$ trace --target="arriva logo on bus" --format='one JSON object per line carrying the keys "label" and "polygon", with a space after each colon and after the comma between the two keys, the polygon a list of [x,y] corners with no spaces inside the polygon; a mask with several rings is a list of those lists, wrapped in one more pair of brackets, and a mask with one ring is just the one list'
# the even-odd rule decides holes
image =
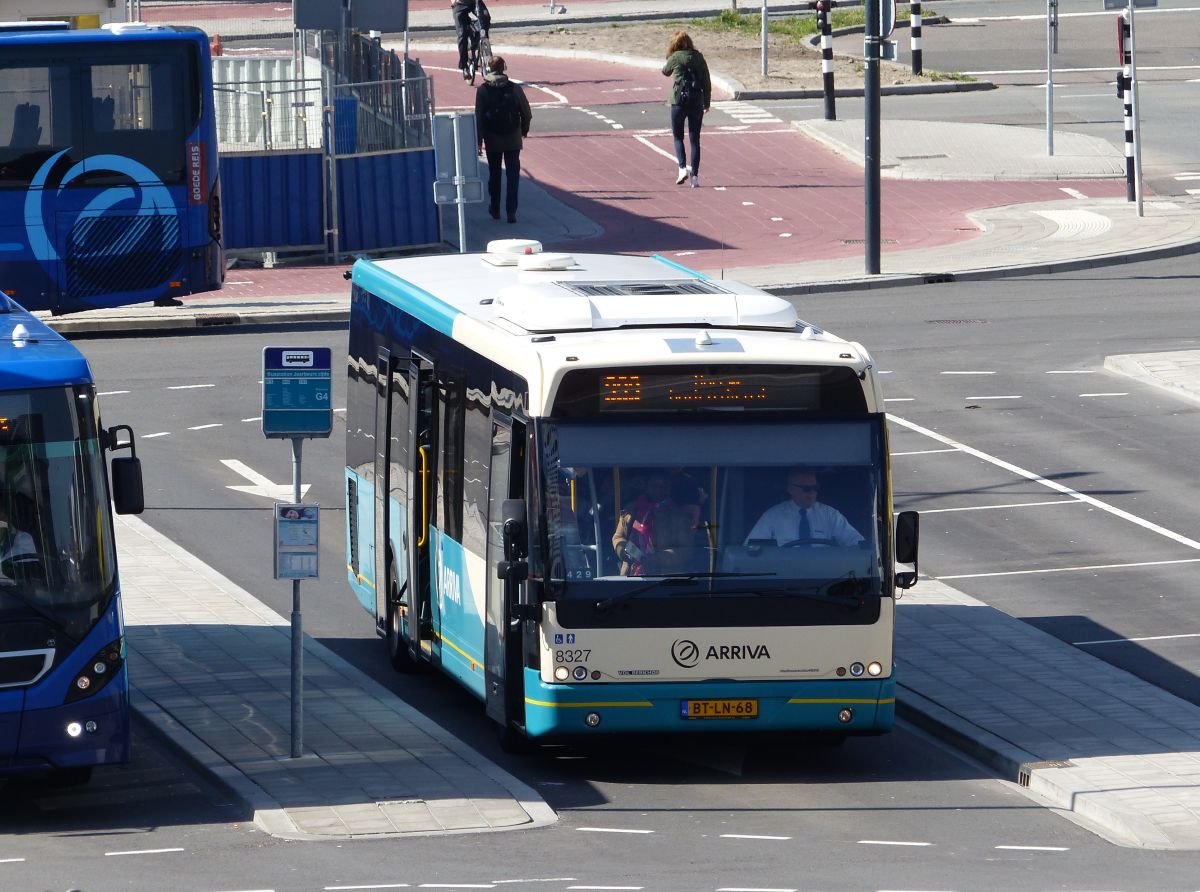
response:
{"label": "arriva logo on bus", "polygon": [[[765,644],[723,644],[719,645],[709,645],[703,656],[703,661],[747,660],[770,659],[771,655]],[[688,639],[679,639],[674,642],[671,649],[671,655],[674,662],[682,668],[694,668],[701,660],[701,648],[694,642]]]}
{"label": "arriva logo on bus", "polygon": [[462,588],[461,577],[458,571],[447,566],[444,561],[444,550],[439,548],[437,563],[437,589],[440,608],[446,600],[461,608],[462,602]]}

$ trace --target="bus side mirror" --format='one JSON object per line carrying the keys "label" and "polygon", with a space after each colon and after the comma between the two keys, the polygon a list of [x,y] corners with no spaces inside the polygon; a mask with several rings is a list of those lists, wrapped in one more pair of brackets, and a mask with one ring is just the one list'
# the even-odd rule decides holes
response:
{"label": "bus side mirror", "polygon": [[912,564],[912,571],[900,571],[895,574],[895,584],[898,589],[909,589],[917,583],[918,569],[919,514],[913,511],[900,512],[897,520],[896,529],[895,558],[897,563]]}
{"label": "bus side mirror", "polygon": [[507,498],[502,504],[502,539],[504,558],[497,566],[497,575],[504,580],[509,614],[513,621],[540,619],[540,606],[532,601],[528,585],[520,585],[528,579],[529,566],[527,560],[527,525],[524,500]]}
{"label": "bus side mirror", "polygon": [[[128,449],[132,455],[125,457],[114,457],[111,462],[111,472],[112,494],[115,512],[119,514],[141,514],[144,509],[144,494],[140,461],[136,456],[132,429],[126,425],[117,425],[104,431],[106,448],[113,451]],[[124,431],[129,439],[122,441],[117,435]]]}

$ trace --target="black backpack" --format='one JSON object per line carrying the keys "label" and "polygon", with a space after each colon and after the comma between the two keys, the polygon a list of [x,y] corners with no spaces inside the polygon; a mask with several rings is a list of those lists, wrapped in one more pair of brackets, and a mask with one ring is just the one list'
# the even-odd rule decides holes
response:
{"label": "black backpack", "polygon": [[490,133],[498,136],[518,131],[521,126],[520,110],[513,85],[509,83],[500,88],[486,86],[482,89],[488,90],[489,101],[483,109],[483,128],[485,133]]}
{"label": "black backpack", "polygon": [[703,89],[698,75],[690,65],[685,64],[680,70],[676,91],[677,103],[681,108],[691,110],[703,104]]}

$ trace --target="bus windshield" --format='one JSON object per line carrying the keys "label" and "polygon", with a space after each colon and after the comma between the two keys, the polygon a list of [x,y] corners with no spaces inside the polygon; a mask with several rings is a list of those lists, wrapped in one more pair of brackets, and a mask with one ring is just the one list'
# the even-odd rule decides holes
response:
{"label": "bus windshield", "polygon": [[542,421],[539,430],[543,537],[541,562],[549,596],[567,602],[579,600],[604,608],[627,603],[721,597],[751,598],[765,602],[800,601],[850,608],[877,601],[882,592],[882,533],[887,510],[883,426],[880,417],[751,420],[739,412],[709,416],[591,421]]}
{"label": "bus windshield", "polygon": [[77,642],[98,619],[115,590],[116,564],[102,454],[98,443],[91,388],[67,387],[0,392],[0,640],[29,636],[29,629],[42,629],[51,638]]}

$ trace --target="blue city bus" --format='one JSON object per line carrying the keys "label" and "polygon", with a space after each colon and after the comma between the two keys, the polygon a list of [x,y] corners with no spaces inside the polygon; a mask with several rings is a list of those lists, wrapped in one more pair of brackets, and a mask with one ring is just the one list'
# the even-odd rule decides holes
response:
{"label": "blue city bus", "polygon": [[[714,281],[661,258],[547,254],[532,240],[494,242],[487,253],[357,262],[353,267],[348,352],[346,503],[348,581],[399,671],[432,664],[482,700],[504,743],[638,732],[785,732],[835,740],[889,731],[895,714],[894,601],[916,578],[917,514],[893,517],[886,419],[878,378],[868,351],[800,320],[792,303],[735,281]],[[812,501],[819,473],[822,509],[789,498]],[[804,524],[766,522],[783,510]]]}
{"label": "blue city bus", "polygon": [[90,30],[61,30],[52,23],[36,30],[27,22],[20,28],[0,29],[0,291],[29,310],[48,310],[56,314],[153,301],[164,306],[178,302],[179,296],[219,289],[224,278],[217,149],[208,37],[198,28],[117,23]]}
{"label": "blue city bus", "polygon": [[95,765],[128,762],[130,709],[124,636],[106,454],[129,448],[131,455],[112,458],[112,498],[117,513],[141,513],[142,481],[131,429],[122,425],[105,429],[101,424],[91,370],[82,353],[33,315],[6,298],[0,297],[0,776],[47,775],[74,782],[86,781]]}

